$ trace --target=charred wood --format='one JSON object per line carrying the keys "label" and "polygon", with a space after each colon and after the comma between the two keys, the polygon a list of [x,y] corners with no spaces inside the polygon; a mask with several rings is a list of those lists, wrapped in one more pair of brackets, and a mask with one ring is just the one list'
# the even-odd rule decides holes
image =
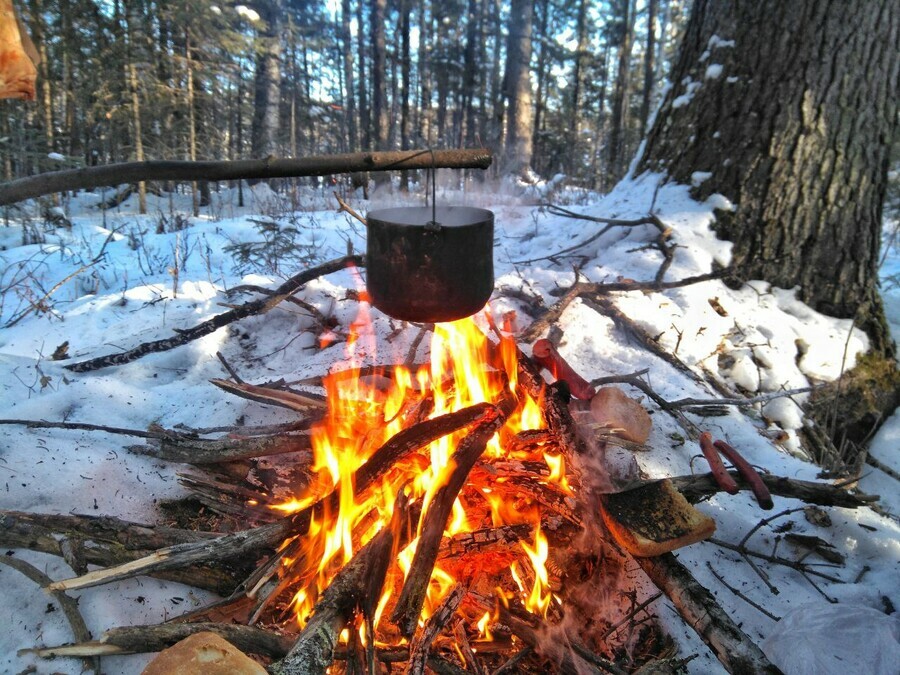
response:
{"label": "charred wood", "polygon": [[472,468],[485,449],[488,442],[515,409],[516,399],[508,394],[498,407],[491,406],[476,426],[458,445],[451,459],[453,469],[445,484],[437,490],[422,517],[419,539],[409,573],[391,617],[405,637],[409,637],[413,634],[421,612],[427,588],[437,557],[443,532],[455,501]]}
{"label": "charred wood", "polygon": [[431,644],[452,618],[466,593],[465,588],[458,583],[447,595],[433,614],[426,622],[421,632],[411,645],[406,673],[410,675],[424,675]]}

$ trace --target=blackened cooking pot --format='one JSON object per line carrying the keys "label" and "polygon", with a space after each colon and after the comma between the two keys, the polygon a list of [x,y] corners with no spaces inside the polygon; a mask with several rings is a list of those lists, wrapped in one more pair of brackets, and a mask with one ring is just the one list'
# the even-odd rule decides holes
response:
{"label": "blackened cooking pot", "polygon": [[402,207],[377,210],[367,213],[367,289],[373,305],[390,316],[403,320],[421,322],[439,322],[456,320],[474,314],[485,305],[493,289],[493,212],[473,207],[450,206],[437,207],[433,214],[432,207]]}

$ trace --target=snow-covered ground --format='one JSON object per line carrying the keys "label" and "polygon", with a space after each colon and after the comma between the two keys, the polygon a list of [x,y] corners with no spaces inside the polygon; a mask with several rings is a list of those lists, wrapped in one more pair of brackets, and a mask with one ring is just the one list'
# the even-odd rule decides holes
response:
{"label": "snow-covered ground", "polygon": [[[292,415],[227,395],[207,382],[224,374],[217,350],[248,380],[298,379],[321,373],[344,356],[341,344],[317,350],[310,317],[288,302],[181,347],[124,365],[81,375],[65,370],[62,365],[168,336],[224,311],[221,303],[242,302],[251,296],[226,297],[225,290],[244,284],[275,286],[300,267],[365,249],[365,230],[345,214],[336,214],[327,190],[303,195],[297,212],[261,189],[237,209],[235,192],[214,193],[214,203],[186,228],[172,232],[177,213],[189,213],[189,199],[151,199],[151,215],[137,216],[134,199],[101,215],[98,194],[84,194],[65,205],[74,227],[48,231],[42,244],[22,245],[24,212],[12,210],[0,228],[0,316],[0,380],[0,418],[81,421],[140,430],[152,423],[198,427],[290,421]],[[748,396],[835,379],[866,346],[866,338],[846,321],[821,316],[795,299],[793,293],[756,280],[736,292],[715,280],[662,293],[618,293],[618,307],[694,370]],[[801,644],[803,639],[726,589],[712,571],[779,618],[795,610],[826,617],[830,599],[879,610],[900,603],[900,501],[895,480],[873,469],[861,485],[880,494],[887,517],[868,509],[828,509],[831,526],[813,525],[798,511],[761,529],[750,541],[758,550],[771,551],[777,528],[790,523],[792,532],[819,536],[848,557],[844,568],[827,570],[846,584],[817,580],[818,590],[799,574],[784,567],[766,566],[775,594],[739,556],[706,542],[680,550],[678,556],[753,639],[775,643]],[[0,435],[0,508],[39,512],[101,514],[155,523],[158,502],[184,495],[174,474],[181,467],[128,453],[129,439],[96,433],[3,426]],[[544,257],[588,239],[600,225],[553,215],[500,193],[472,189],[439,194],[439,201],[491,208],[496,215],[496,289],[489,308],[498,314],[513,308],[527,324],[526,308],[502,291],[513,288],[555,302],[549,291],[573,283],[575,263],[588,281],[651,280],[661,261],[652,227],[616,228],[557,263]],[[728,207],[720,197],[698,205],[683,186],[658,186],[658,176],[647,175],[623,182],[607,197],[568,207],[587,215],[618,218],[644,217],[652,204],[678,244],[666,281],[709,272],[714,262],[728,264],[730,244],[717,240],[709,228],[713,207]],[[651,386],[666,399],[717,396],[624,336],[611,321],[577,300],[563,315],[561,352],[587,379],[648,369]],[[6,599],[0,611],[0,672],[79,673],[77,660],[42,661],[18,649],[71,642],[71,631],[50,597],[16,571],[0,565],[0,587]],[[778,474],[813,481],[819,469],[804,459],[796,434],[803,395],[775,400],[758,408],[692,421],[740,449],[750,462]],[[203,604],[209,594],[145,578],[73,593],[94,636],[113,625],[155,623]],[[669,416],[656,411],[649,452],[637,456],[643,470],[653,477],[687,474],[698,451]],[[765,515],[747,493],[718,496],[699,506],[717,521],[717,537],[735,543]],[[358,306],[345,295],[359,280],[346,270],[309,283],[300,296],[347,327]],[[694,673],[721,673],[721,666],[663,598],[652,605],[679,644],[681,655],[699,653],[689,668]],[[294,257],[258,257],[242,261],[227,250],[264,239],[258,221],[273,217],[283,226],[279,237],[294,244]],[[871,453],[900,471],[900,416],[893,417],[873,441]],[[404,356],[416,332],[410,328],[388,345],[391,321],[373,311],[381,361]],[[59,558],[15,550],[55,580],[73,573]],[[812,630],[811,654],[841,648],[840,629]],[[138,673],[150,656],[104,658],[104,672]],[[350,199],[360,211],[388,205],[419,204],[417,196],[375,195],[370,203]],[[885,299],[893,326],[900,329],[900,289],[893,288]],[[852,648],[854,666],[865,673],[871,646],[861,641]],[[900,254],[894,249],[885,265],[886,275],[900,272]],[[776,497],[775,513],[801,503]],[[859,622],[878,622],[884,614],[861,612]],[[895,635],[894,656],[898,656],[896,619],[884,619]],[[27,309],[38,301],[49,310],[38,315]],[[63,342],[69,359],[52,360]],[[796,555],[787,542],[781,542],[779,554]],[[26,227],[44,230],[36,216]]]}

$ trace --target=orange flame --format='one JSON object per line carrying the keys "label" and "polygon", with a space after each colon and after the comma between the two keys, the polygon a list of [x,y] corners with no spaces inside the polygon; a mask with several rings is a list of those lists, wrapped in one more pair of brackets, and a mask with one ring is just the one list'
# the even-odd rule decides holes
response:
{"label": "orange flame", "polygon": [[[389,522],[395,494],[405,484],[412,500],[421,500],[423,512],[452,469],[451,455],[466,431],[440,438],[423,451],[425,464],[412,460],[395,468],[382,483],[356,496],[353,475],[382,444],[411,423],[410,416],[432,395],[431,418],[483,402],[497,402],[506,386],[515,390],[517,378],[517,349],[512,338],[502,336],[499,346],[491,343],[472,318],[434,326],[430,364],[413,372],[404,367],[371,369],[376,357],[376,345],[367,303],[361,301],[359,315],[351,326],[346,344],[347,359],[343,369],[324,377],[328,408],[324,419],[311,430],[314,479],[310,491],[275,507],[289,513],[308,507],[330,492],[338,492],[336,513],[325,511],[320,518],[312,520],[299,554],[284,562],[285,574],[297,579],[300,586],[293,601],[298,621],[302,624],[333,577],[363,544]],[[530,592],[520,585],[527,605],[545,609],[549,605],[546,572],[547,543],[538,525],[533,546],[521,544],[534,570],[535,582]],[[503,430],[503,435],[544,427],[539,403],[526,396]],[[421,620],[426,619],[457,581],[438,565],[433,573]],[[537,520],[534,513],[517,513],[486,488],[481,491],[493,505],[494,525]],[[462,501],[457,498],[445,535],[469,531],[480,524],[471,522]],[[396,556],[402,575],[407,575],[417,540],[413,541]],[[375,610],[375,627],[391,601],[392,584],[387,584]],[[507,454],[497,433],[488,446],[486,456],[503,457]],[[548,456],[552,481],[566,485],[561,459],[555,469]],[[488,613],[479,624],[479,631],[487,636]]]}

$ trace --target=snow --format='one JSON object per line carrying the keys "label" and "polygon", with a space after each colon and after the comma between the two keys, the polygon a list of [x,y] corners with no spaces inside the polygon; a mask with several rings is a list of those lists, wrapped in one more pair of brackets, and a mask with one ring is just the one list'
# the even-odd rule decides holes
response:
{"label": "snow", "polygon": [[51,152],[46,156],[50,159],[56,161],[63,161],[67,158],[65,156],[59,153],[55,152]]}
{"label": "snow", "polygon": [[[97,194],[73,197],[67,206],[72,229],[45,231],[45,243],[22,246],[22,222],[2,228],[0,325],[20,315],[48,290],[74,273],[49,299],[53,313],[29,314],[0,332],[0,417],[76,421],[130,428],[231,425],[241,416],[247,425],[289,421],[291,413],[229,396],[207,382],[224,375],[217,351],[250,381],[318,375],[344,356],[342,345],[315,351],[309,316],[287,303],[178,348],[82,376],[63,369],[65,363],[134,347],[222,313],[222,304],[248,298],[224,294],[241,283],[275,287],[301,264],[279,257],[238,262],[224,247],[262,239],[257,220],[276,221],[312,264],[365,248],[365,230],[330,202],[330,188],[301,194],[302,211],[292,211],[277,195],[258,185],[239,209],[234,190],[214,193],[212,206],[184,230],[156,234],[157,225],[176,222],[166,199],[149,198],[151,215],[137,216],[134,197],[104,216],[96,210]],[[658,293],[618,293],[616,306],[699,375],[739,394],[756,395],[833,380],[867,348],[867,338],[847,321],[821,316],[797,300],[796,289],[778,289],[755,279],[736,291],[715,280]],[[160,518],[159,502],[186,494],[174,475],[185,468],[128,452],[132,439],[95,433],[5,426],[0,444],[0,508],[47,513],[103,514],[151,524]],[[494,314],[516,309],[523,325],[527,309],[502,290],[537,292],[548,306],[557,299],[550,291],[574,282],[573,258],[547,259],[547,255],[586,240],[601,227],[557,216],[527,202],[550,195],[570,196],[559,177],[545,183],[438,193],[439,201],[491,208],[496,217]],[[886,516],[869,509],[827,509],[832,525],[816,525],[798,511],[755,532],[749,545],[767,551],[781,537],[773,528],[790,523],[793,532],[820,536],[848,557],[845,568],[828,570],[847,584],[816,580],[823,592],[847,605],[881,609],[883,597],[898,605],[897,571],[900,559],[899,507],[895,480],[874,469],[862,482],[863,489],[883,494]],[[583,192],[569,208],[589,216],[629,219],[645,216],[652,205],[678,245],[667,281],[702,274],[729,262],[731,245],[712,234],[713,210],[733,207],[718,194],[699,204],[684,186],[662,183],[659,175],[646,174],[624,180],[606,198]],[[577,300],[562,315],[560,353],[587,379],[648,369],[649,384],[665,399],[719,397],[712,388],[680,372],[630,340],[613,322]],[[755,641],[774,635],[778,624],[724,588],[709,567],[778,617],[798,607],[829,608],[827,600],[801,576],[786,567],[766,566],[776,596],[739,556],[708,542],[679,550],[678,557]],[[779,475],[814,481],[820,469],[800,457],[801,393],[716,417],[689,416],[696,424],[740,449],[751,463]],[[0,565],[0,584],[5,598],[0,639],[0,672],[81,672],[78,660],[42,661],[18,649],[69,642],[72,636],[60,610],[48,612],[48,596],[17,572]],[[112,626],[158,622],[210,601],[210,594],[146,578],[73,592],[95,638]],[[650,245],[659,234],[652,226],[613,229],[577,250],[583,280],[653,279],[662,257]],[[680,475],[704,469],[682,428],[633,389],[653,414],[649,451],[636,456],[642,470],[652,477]],[[764,516],[749,494],[719,495],[698,507],[716,519],[719,538],[736,543]],[[358,306],[345,296],[360,280],[346,270],[308,284],[301,297],[347,327]],[[700,654],[688,667],[691,673],[722,673],[720,664],[663,598],[650,606],[685,654]],[[872,442],[872,456],[900,471],[900,416],[893,417]],[[380,359],[404,355],[416,331],[408,328],[392,345],[385,342],[390,320],[373,311]],[[56,580],[73,573],[60,559],[26,551],[14,551]],[[368,205],[358,195],[346,197],[359,211],[422,201],[376,192]],[[149,656],[104,658],[105,672],[139,673]],[[892,322],[900,323],[900,291],[885,296]],[[798,501],[775,497],[776,512],[803,505]],[[50,355],[67,340],[69,360],[53,361]],[[189,214],[189,197],[177,196],[174,207]],[[635,573],[643,600],[654,590]],[[900,256],[893,252],[884,269],[900,269]],[[794,555],[790,544],[781,541],[779,555]],[[710,41],[710,48],[731,46],[725,40]],[[171,273],[178,252],[177,288]]]}
{"label": "snow", "polygon": [[719,64],[711,64],[706,68],[704,79],[717,79],[722,73],[723,69],[723,65]]}

